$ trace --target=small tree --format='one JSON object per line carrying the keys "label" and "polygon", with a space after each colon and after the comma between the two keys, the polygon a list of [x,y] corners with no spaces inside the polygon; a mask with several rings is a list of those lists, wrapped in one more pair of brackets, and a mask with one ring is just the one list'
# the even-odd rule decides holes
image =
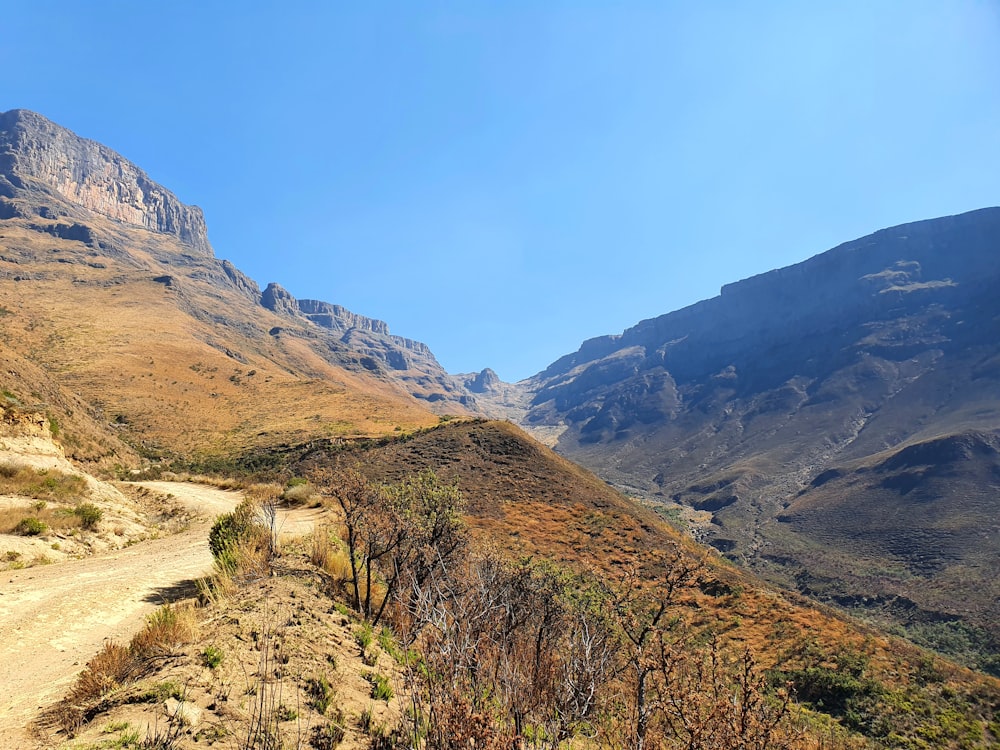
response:
{"label": "small tree", "polygon": [[[356,470],[338,472],[322,469],[311,473],[312,482],[325,494],[333,498],[343,515],[344,533],[351,565],[351,592],[354,608],[373,624],[378,624],[404,577],[420,585],[435,570],[441,567],[465,544],[467,537],[461,514],[464,507],[462,497],[456,486],[442,483],[433,472],[428,470],[395,485],[374,484]],[[381,583],[386,589],[379,602],[372,596],[376,583]]]}
{"label": "small tree", "polygon": [[630,726],[626,734],[629,745],[636,750],[645,750],[649,733],[658,716],[661,698],[653,678],[657,670],[656,645],[663,633],[678,630],[683,623],[674,611],[682,591],[693,583],[700,564],[688,556],[679,548],[655,555],[646,563],[649,567],[647,575],[641,575],[637,566],[626,570],[615,588],[609,592],[613,615],[625,645],[625,675],[631,712]]}

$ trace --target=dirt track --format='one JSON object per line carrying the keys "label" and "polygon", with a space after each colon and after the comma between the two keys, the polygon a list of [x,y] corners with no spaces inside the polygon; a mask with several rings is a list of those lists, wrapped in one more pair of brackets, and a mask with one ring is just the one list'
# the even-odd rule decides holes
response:
{"label": "dirt track", "polygon": [[0,748],[29,747],[23,729],[41,707],[46,707],[64,694],[76,675],[108,638],[125,643],[142,624],[145,616],[170,597],[190,591],[192,580],[211,569],[212,559],[207,543],[207,532],[214,517],[235,507],[242,495],[204,486],[162,482],[143,483],[149,488],[174,495],[202,517],[183,533],[144,542],[108,554],[56,564],[0,573]]}

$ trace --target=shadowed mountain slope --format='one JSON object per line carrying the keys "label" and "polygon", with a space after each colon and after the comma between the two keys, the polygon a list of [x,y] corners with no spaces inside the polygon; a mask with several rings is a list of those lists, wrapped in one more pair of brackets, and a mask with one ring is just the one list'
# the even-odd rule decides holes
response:
{"label": "shadowed mountain slope", "polygon": [[99,418],[150,453],[221,453],[319,435],[375,435],[435,423],[429,408],[462,413],[474,408],[474,400],[459,381],[447,375],[424,345],[390,335],[386,324],[319,301],[297,301],[274,284],[264,291],[231,264],[212,255],[201,210],[184,204],[124,158],[33,113],[17,109],[0,115],[0,322],[7,345],[89,403]]}
{"label": "shadowed mountain slope", "polygon": [[907,622],[963,621],[988,630],[996,638],[1000,536],[998,517],[997,435],[1000,425],[1000,208],[888,228],[797,264],[724,287],[718,297],[639,324],[619,335],[594,338],[526,383],[533,400],[524,424],[559,435],[557,449],[613,482],[694,511],[698,534],[728,555],[785,584],[853,606],[907,613]]}

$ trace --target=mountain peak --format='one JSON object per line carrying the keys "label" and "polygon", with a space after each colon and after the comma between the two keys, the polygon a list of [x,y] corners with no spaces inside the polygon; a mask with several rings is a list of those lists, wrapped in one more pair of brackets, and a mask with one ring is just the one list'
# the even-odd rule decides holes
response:
{"label": "mountain peak", "polygon": [[0,181],[21,189],[51,191],[70,202],[115,221],[174,236],[186,245],[204,254],[211,255],[204,216],[200,208],[184,204],[170,191],[151,180],[143,170],[109,148],[84,138],[30,110],[14,109],[0,114]]}

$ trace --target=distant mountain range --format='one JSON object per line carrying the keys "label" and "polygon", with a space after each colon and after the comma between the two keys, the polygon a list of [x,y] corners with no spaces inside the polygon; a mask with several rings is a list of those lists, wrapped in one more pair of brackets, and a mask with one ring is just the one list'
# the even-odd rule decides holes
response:
{"label": "distant mountain range", "polygon": [[531,403],[522,423],[553,440],[557,450],[635,494],[656,499],[686,516],[696,535],[738,562],[800,591],[946,638],[990,639],[996,649],[1000,607],[1000,209],[992,208],[882,230],[791,266],[725,286],[719,296],[639,324],[621,334],[592,339],[522,385]]}
{"label": "distant mountain range", "polygon": [[119,155],[29,111],[0,112],[0,318],[3,402],[43,411],[63,424],[65,449],[79,461],[110,465],[175,457],[224,458],[326,438],[335,440],[408,434],[454,415],[487,415],[517,422],[563,454],[645,501],[733,560],[787,587],[909,629],[910,635],[989,671],[1000,672],[1000,270],[1000,208],[884,229],[798,264],[726,286],[720,296],[636,325],[619,335],[594,338],[525,382],[505,384],[491,371],[456,375],[445,372],[424,344],[392,335],[387,324],[324,301],[298,300],[275,282],[262,289],[231,263],[214,257],[203,216]]}

